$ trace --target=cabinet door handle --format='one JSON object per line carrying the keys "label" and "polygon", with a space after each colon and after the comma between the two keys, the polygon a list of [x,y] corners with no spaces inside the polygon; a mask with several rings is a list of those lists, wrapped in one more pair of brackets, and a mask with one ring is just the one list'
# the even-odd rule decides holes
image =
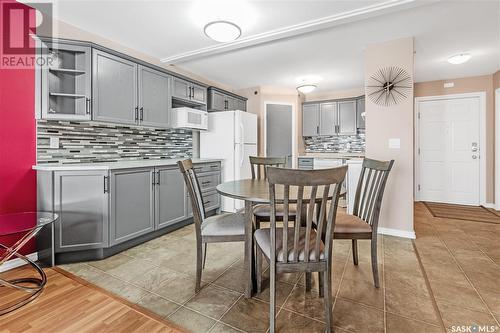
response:
{"label": "cabinet door handle", "polygon": [[105,193],[109,193],[109,178],[108,176],[104,176],[103,191]]}
{"label": "cabinet door handle", "polygon": [[317,134],[319,134],[319,126],[317,126]]}
{"label": "cabinet door handle", "polygon": [[134,120],[137,121],[138,119],[138,108],[136,105],[135,110]]}
{"label": "cabinet door handle", "polygon": [[89,98],[86,98],[86,114],[90,114],[91,113],[90,108],[91,110],[91,106],[90,104],[91,102]]}
{"label": "cabinet door handle", "polygon": [[140,109],[140,121],[143,121],[144,109],[142,106]]}
{"label": "cabinet door handle", "polygon": [[160,185],[160,171],[157,171],[157,183],[155,184]]}

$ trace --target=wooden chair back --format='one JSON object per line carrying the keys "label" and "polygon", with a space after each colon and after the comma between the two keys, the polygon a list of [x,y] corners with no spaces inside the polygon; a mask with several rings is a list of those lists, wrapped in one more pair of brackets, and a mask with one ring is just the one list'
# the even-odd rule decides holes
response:
{"label": "wooden chair back", "polygon": [[206,214],[203,202],[201,190],[196,174],[193,168],[192,160],[188,159],[186,160],[178,161],[177,163],[181,172],[182,172],[186,186],[187,187],[191,202],[192,205],[193,217],[195,224],[196,229],[196,233],[200,232],[201,236],[201,225],[206,218]]}
{"label": "wooden chair back", "polygon": [[267,179],[267,167],[285,167],[287,163],[287,157],[264,157],[250,156],[249,158],[250,160],[252,176],[252,179]]}
{"label": "wooden chair back", "polygon": [[[347,170],[347,166],[337,167],[338,168],[315,170],[303,170],[268,167],[267,172],[271,205],[271,260],[276,263],[276,207],[279,203],[284,205],[282,236],[283,263],[295,263],[299,261],[299,250],[303,247],[305,249],[303,262],[311,262],[328,261],[331,255],[333,235],[339,196]],[[297,214],[293,226],[289,226],[289,207],[290,201],[297,202]],[[320,259],[320,245],[324,240],[324,258]],[[276,188],[283,192],[282,199],[276,199]],[[319,230],[324,230],[324,232],[317,232],[316,237],[311,237],[312,229]],[[300,233],[301,228],[305,228],[305,235]],[[292,238],[288,239],[290,227],[291,231]],[[301,219],[306,218],[305,224]],[[289,197],[292,192],[294,197]]]}
{"label": "wooden chair back", "polygon": [[391,169],[394,163],[394,160],[386,161],[379,161],[365,158],[363,162],[360,176],[356,191],[353,209],[353,215],[357,216],[372,226],[372,230],[376,233],[382,200],[387,180]]}

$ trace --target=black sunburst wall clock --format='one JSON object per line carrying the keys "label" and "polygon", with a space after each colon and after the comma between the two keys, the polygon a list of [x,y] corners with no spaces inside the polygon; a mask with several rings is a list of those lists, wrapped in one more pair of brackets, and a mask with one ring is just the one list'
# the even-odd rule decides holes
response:
{"label": "black sunburst wall clock", "polygon": [[413,89],[412,78],[404,69],[396,66],[389,67],[384,67],[379,69],[372,75],[368,79],[366,83],[366,94],[375,104],[388,107],[389,106],[397,104],[408,97]]}

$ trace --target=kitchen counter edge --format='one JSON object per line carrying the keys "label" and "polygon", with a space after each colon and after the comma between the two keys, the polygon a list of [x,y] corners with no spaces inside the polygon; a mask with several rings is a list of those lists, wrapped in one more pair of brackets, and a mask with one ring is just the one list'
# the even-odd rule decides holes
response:
{"label": "kitchen counter edge", "polygon": [[[179,161],[184,159],[167,159],[163,160],[145,160],[114,162],[104,163],[61,164],[37,164],[32,167],[34,170],[41,171],[66,171],[89,170],[110,170],[119,169],[142,168],[154,167],[173,166]],[[192,159],[194,165],[195,164],[217,162],[221,162],[223,159]]]}

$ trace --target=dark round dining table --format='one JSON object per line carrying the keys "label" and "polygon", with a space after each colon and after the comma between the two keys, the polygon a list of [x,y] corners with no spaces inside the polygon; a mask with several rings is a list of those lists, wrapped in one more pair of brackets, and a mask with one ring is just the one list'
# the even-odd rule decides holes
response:
{"label": "dark round dining table", "polygon": [[19,252],[23,247],[35,237],[42,228],[57,221],[59,215],[49,212],[21,212],[23,213],[0,214],[0,267],[5,264],[8,260],[15,258],[20,259],[34,269],[39,277],[14,278],[16,279],[7,280],[0,278],[0,290],[3,288],[9,288],[25,292],[24,296],[4,304],[0,304],[0,315],[8,313],[19,308],[35,299],[42,291],[47,281],[46,274],[38,264]]}
{"label": "dark round dining table", "polygon": [[[222,183],[217,186],[217,192],[222,195],[227,197],[245,201],[245,207],[244,211],[245,219],[245,244],[244,263],[246,280],[245,283],[245,297],[250,298],[253,293],[255,284],[253,246],[253,233],[254,229],[253,222],[253,207],[255,204],[270,203],[269,188],[269,184],[267,180],[263,179],[244,179],[240,180],[230,181]],[[296,203],[298,188],[291,186],[289,190],[289,203]],[[283,200],[284,186],[276,186],[275,193],[276,201]],[[304,188],[303,199],[305,203],[309,201],[310,197],[310,188]],[[320,202],[323,191],[319,185],[316,196],[316,200]],[[334,187],[331,187],[331,193],[333,193]]]}

